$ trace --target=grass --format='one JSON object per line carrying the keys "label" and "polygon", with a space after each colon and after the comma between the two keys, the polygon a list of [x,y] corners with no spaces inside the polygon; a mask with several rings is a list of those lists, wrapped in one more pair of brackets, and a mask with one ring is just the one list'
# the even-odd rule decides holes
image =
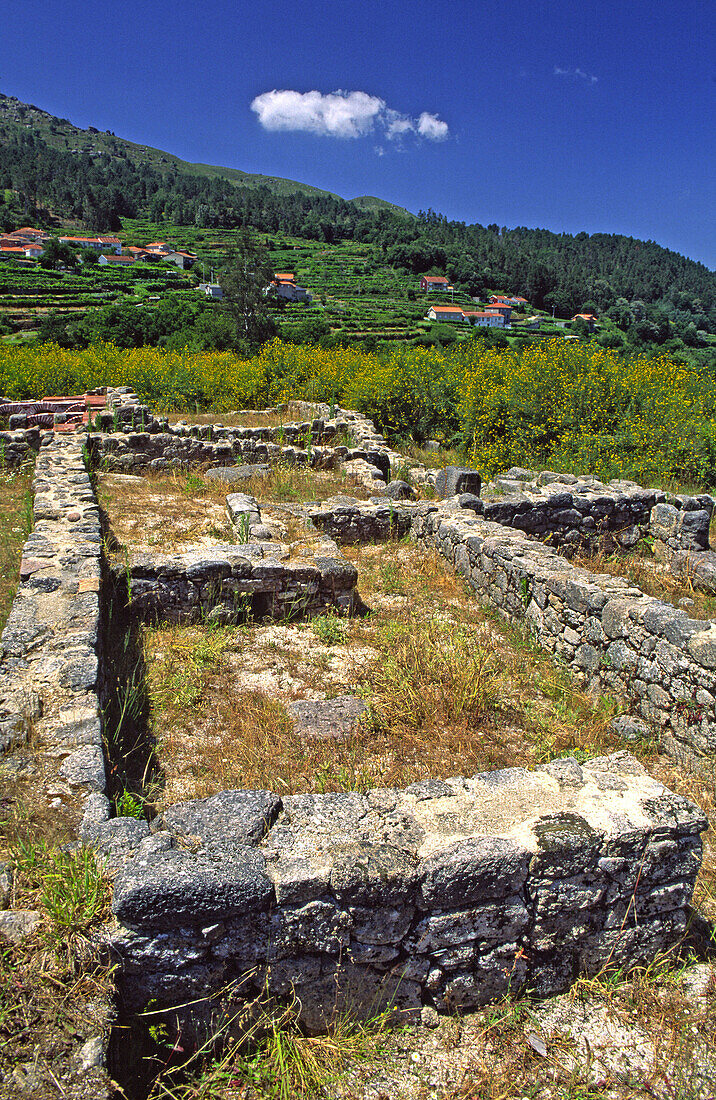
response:
{"label": "grass", "polygon": [[10,611],[19,578],[19,564],[23,545],[33,526],[32,499],[31,489],[34,463],[29,463],[18,468],[10,468],[0,464],[0,513],[2,520],[0,527],[0,631],[4,626]]}
{"label": "grass", "polygon": [[627,974],[607,969],[590,979],[578,979],[567,994],[541,1002],[527,994],[518,998],[509,997],[480,1011],[444,1017],[434,1031],[407,1028],[391,1036],[374,1061],[353,1066],[342,1087],[330,1094],[338,1100],[351,1100],[376,1095],[397,1100],[549,1100],[654,1100],[711,1100],[716,1086],[716,974],[701,969],[703,992],[696,996],[690,983],[694,975],[677,952]]}
{"label": "grass", "polygon": [[[345,619],[328,613],[306,623],[256,624],[218,630],[205,626],[170,626],[145,630],[143,643],[148,677],[151,731],[165,777],[164,801],[201,797],[228,788],[268,787],[282,794],[404,785],[432,776],[451,776],[518,764],[533,765],[570,750],[583,758],[618,747],[608,723],[614,705],[582,695],[566,672],[559,669],[522,634],[499,625],[477,606],[468,589],[439,560],[402,541],[377,546],[352,547],[346,552],[359,568],[359,589],[372,611],[366,618]],[[348,692],[364,696],[369,712],[344,741],[311,741],[295,731],[286,708],[291,699],[329,697]]]}
{"label": "grass", "polygon": [[17,893],[22,895],[26,902],[36,905],[46,914],[48,921],[48,937],[66,952],[77,937],[87,937],[93,927],[102,922],[108,913],[108,886],[92,849],[81,847],[69,851],[31,836],[18,837],[10,853],[11,861],[17,881]]}
{"label": "grass", "polygon": [[[213,412],[199,412],[198,407],[195,412],[175,413],[169,413],[168,418],[170,424],[176,424],[182,422],[192,424],[220,424],[226,427],[249,427],[253,428],[268,427],[275,427],[280,428],[298,423],[305,423],[317,417],[308,415],[299,415],[290,408],[286,410],[239,410],[221,413]],[[333,440],[330,445],[337,445]]]}
{"label": "grass", "polygon": [[[60,846],[60,835],[50,840],[51,830],[41,828],[31,807],[16,803],[12,814],[7,811],[7,799],[3,801],[0,855],[14,868],[10,908],[37,912],[40,923],[19,944],[0,940],[0,1083],[0,1097],[4,1100],[22,1093],[21,1083],[29,1065],[42,1083],[33,1093],[41,1100],[66,1093],[58,1077],[64,1076],[66,1064],[84,1040],[102,1033],[108,1028],[111,997],[111,968],[101,956],[94,934],[109,916],[110,888],[91,849]],[[86,1087],[90,1090],[97,1081],[87,1078]]]}
{"label": "grass", "polygon": [[[227,1012],[223,1026],[198,1049],[187,1053],[162,1021],[162,1015],[151,1010],[133,1021],[133,1029],[147,1053],[140,1071],[145,1079],[140,1094],[151,1100],[238,1100],[242,1098],[289,1100],[330,1096],[350,1066],[379,1058],[387,1043],[392,1020],[390,1011],[366,1021],[358,1021],[345,1014],[337,1014],[324,1035],[307,1035],[300,1025],[298,1002],[280,1006],[264,990],[259,996]],[[121,1081],[134,1097],[137,1076]]]}
{"label": "grass", "polygon": [[603,550],[593,554],[582,553],[572,559],[574,565],[598,573],[604,573],[625,578],[646,594],[672,604],[676,607],[685,607],[691,618],[710,619],[716,617],[716,597],[694,589],[688,577],[683,578],[673,575],[665,565],[656,559],[647,543],[642,542],[629,554],[607,552]]}
{"label": "grass", "polygon": [[120,546],[168,551],[199,542],[205,545],[234,542],[234,534],[225,512],[227,487],[224,483],[207,481],[195,473],[180,473],[148,474],[140,479],[100,471],[97,476],[97,490],[99,503],[105,514],[110,535],[110,548],[114,554]]}
{"label": "grass", "polygon": [[266,478],[254,477],[238,483],[204,479],[201,472],[149,473],[141,478],[100,471],[97,476],[98,499],[106,517],[106,525],[110,533],[108,549],[115,555],[121,546],[144,550],[156,549],[166,552],[197,545],[206,546],[236,542],[236,534],[226,515],[226,495],[232,492],[243,492],[265,501],[284,503],[320,501],[345,492],[362,499],[368,499],[370,491],[329,470],[314,470],[280,463],[272,466]]}

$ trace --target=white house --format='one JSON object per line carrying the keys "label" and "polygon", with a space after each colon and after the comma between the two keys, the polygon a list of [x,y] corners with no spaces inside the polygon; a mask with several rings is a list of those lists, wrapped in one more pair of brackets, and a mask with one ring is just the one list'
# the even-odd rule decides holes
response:
{"label": "white house", "polygon": [[292,273],[276,273],[269,287],[266,288],[265,293],[273,292],[278,297],[284,300],[293,302],[308,301],[312,300],[312,293],[306,289],[296,285],[295,280],[295,275]]}
{"label": "white house", "polygon": [[121,255],[121,241],[116,237],[105,237],[101,236],[91,237],[80,237],[68,236],[59,238],[60,243],[67,243],[76,248],[92,248],[99,252],[107,251],[112,252],[117,255]]}
{"label": "white house", "polygon": [[165,262],[169,262],[174,264],[179,268],[183,270],[192,267],[197,261],[198,257],[194,254],[182,251],[173,251],[161,255],[161,259]]}
{"label": "white house", "polygon": [[505,322],[503,315],[497,312],[483,311],[464,311],[464,318],[471,324],[476,327],[494,327],[499,328],[504,327]]}
{"label": "white house", "polygon": [[197,288],[200,292],[204,293],[207,298],[218,299],[223,298],[223,291],[220,284],[208,283],[200,283]]}
{"label": "white house", "polygon": [[431,306],[427,314],[427,318],[433,321],[455,323],[463,323],[466,319],[462,309],[458,306]]}
{"label": "white house", "polygon": [[112,255],[110,256],[103,254],[99,258],[98,263],[103,266],[111,265],[112,266],[127,266],[136,262],[136,257],[133,255]]}

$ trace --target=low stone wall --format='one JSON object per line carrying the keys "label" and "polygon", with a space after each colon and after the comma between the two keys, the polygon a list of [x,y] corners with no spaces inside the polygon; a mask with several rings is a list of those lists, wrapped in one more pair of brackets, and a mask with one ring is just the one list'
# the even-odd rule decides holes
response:
{"label": "low stone wall", "polygon": [[326,540],[318,544],[307,546],[305,555],[288,560],[288,551],[279,543],[255,542],[237,546],[232,544],[178,554],[135,554],[128,567],[117,565],[112,570],[115,586],[125,592],[129,581],[129,595],[125,596],[127,611],[145,620],[237,622],[250,617],[257,620],[266,618],[289,619],[332,608],[341,613],[352,614],[356,601],[357,569],[342,556],[335,543]]}
{"label": "low stone wall", "polygon": [[33,458],[40,448],[41,444],[49,442],[53,433],[42,431],[36,428],[0,431],[0,469],[4,467],[15,468]]}
{"label": "low stone wall", "polygon": [[448,502],[444,505],[418,508],[413,526],[414,537],[423,545],[435,547],[469,582],[479,595],[508,617],[528,620],[539,642],[582,674],[590,687],[605,687],[627,702],[632,710],[661,729],[664,747],[675,755],[716,752],[716,622],[691,619],[685,611],[646,595],[620,578],[575,568],[551,548]]}
{"label": "low stone wall", "polygon": [[[34,529],[24,545],[18,590],[0,641],[0,751],[16,751],[26,789],[31,789],[34,805],[66,830],[89,828],[94,837],[109,816],[109,803],[103,792],[105,786],[100,701],[97,693],[102,652],[101,639],[100,569],[101,537],[99,513],[82,455],[82,438],[44,435],[34,471]],[[67,1095],[108,1098],[114,1091],[100,1063],[113,1013],[112,1006],[96,995],[87,1007],[85,1033],[66,1036],[54,1067]],[[23,1076],[8,1076],[5,1082],[6,1095],[22,1090]],[[7,916],[27,918],[28,931],[39,921],[39,914],[14,911]],[[43,1079],[43,1060],[40,1056],[37,1079]],[[12,785],[4,792],[12,798]],[[23,744],[31,737],[29,751]]]}
{"label": "low stone wall", "polygon": [[30,720],[40,738],[59,748],[55,758],[61,761],[63,745],[67,755],[58,772],[66,781],[97,790],[105,788],[97,686],[100,637],[100,571],[101,537],[99,513],[88,474],[85,470],[80,440],[50,437],[50,441],[39,448],[34,477],[34,529],[24,545],[17,593],[2,635],[2,661],[0,665],[3,747],[7,748],[27,735]]}
{"label": "low stone wall", "polygon": [[306,508],[305,513],[313,526],[343,544],[362,543],[401,537],[409,532],[416,506],[384,499],[373,499],[370,503],[360,502],[353,498],[334,497],[318,505]]}
{"label": "low stone wall", "polygon": [[[629,550],[644,536],[651,536],[655,551],[662,558],[679,550],[696,551],[709,549],[709,528],[715,499],[705,494],[694,497],[667,494],[659,490],[648,490],[630,482],[615,480],[605,485],[593,478],[579,479],[571,475],[541,474],[530,482],[518,480],[507,475],[486,486],[483,500],[474,497],[464,501],[465,505],[486,519],[522,531],[538,539],[548,539],[552,545],[591,548],[608,534],[618,549]],[[506,495],[494,496],[495,491],[506,491]]]}
{"label": "low stone wall", "polygon": [[607,963],[630,965],[649,960],[683,936],[706,821],[695,807],[648,777],[632,756],[621,753],[580,766],[572,759],[556,761],[533,772],[517,769],[481,774],[469,779],[429,780],[404,789],[280,798],[267,791],[234,791],[170,807],[121,866],[115,878],[113,910],[118,923],[109,940],[119,962],[118,983],[127,1007],[190,1005],[173,1011],[186,1035],[216,1024],[224,990],[224,1009],[265,989],[277,997],[297,996],[304,1024],[315,1031],[344,1009],[366,1016],[393,1005],[409,1020],[424,1007],[446,1011],[477,1006],[527,986],[542,995],[564,990],[579,973],[594,973]]}
{"label": "low stone wall", "polygon": [[179,435],[169,432],[93,433],[88,437],[93,464],[109,471],[132,473],[201,466],[228,466],[243,462],[254,464],[269,462],[320,468],[334,468],[343,463],[360,460],[379,470],[384,475],[390,464],[382,452],[359,448],[315,446],[308,450],[297,447],[262,441],[247,433],[259,432],[264,429],[237,429],[236,433],[214,441],[191,435]]}

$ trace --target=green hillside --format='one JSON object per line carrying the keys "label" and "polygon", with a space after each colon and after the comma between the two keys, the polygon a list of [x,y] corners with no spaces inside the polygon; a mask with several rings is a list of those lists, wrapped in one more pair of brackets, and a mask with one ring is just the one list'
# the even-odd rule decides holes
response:
{"label": "green hillside", "polygon": [[[334,193],[294,180],[243,171],[239,169],[185,161],[175,155],[160,149],[129,141],[110,132],[91,127],[83,129],[74,125],[67,118],[59,118],[34,105],[22,103],[17,98],[0,93],[0,124],[37,134],[52,148],[72,153],[84,153],[92,157],[125,158],[138,165],[147,165],[163,171],[173,168],[178,173],[212,179],[223,179],[242,187],[266,187],[277,195],[300,194],[338,198]],[[403,208],[371,196],[362,196],[354,201],[363,209],[388,209],[408,214]]]}

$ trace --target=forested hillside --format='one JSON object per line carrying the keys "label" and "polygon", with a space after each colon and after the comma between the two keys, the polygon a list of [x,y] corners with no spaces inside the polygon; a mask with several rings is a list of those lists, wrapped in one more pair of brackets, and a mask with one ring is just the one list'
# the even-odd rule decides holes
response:
{"label": "forested hillside", "polygon": [[534,306],[568,316],[588,304],[620,323],[627,318],[643,328],[643,338],[662,342],[670,332],[694,344],[698,331],[716,333],[716,276],[704,266],[656,244],[614,234],[556,234],[545,230],[454,222],[432,211],[413,217],[375,199],[350,201],[297,184],[290,194],[291,181],[257,183],[262,177],[247,177],[235,170],[232,179],[212,174],[206,166],[192,166],[158,150],[132,144],[110,135],[70,127],[74,134],[90,135],[91,142],[53,141],[69,123],[2,96],[0,103],[0,199],[0,230],[9,230],[30,220],[50,226],[70,222],[98,231],[120,231],[123,218],[147,217],[169,226],[202,226],[229,230],[247,225],[263,233],[292,235],[331,244],[346,240],[371,244],[386,263],[414,274],[433,270],[445,272],[457,288],[477,297],[491,288],[522,295]]}

